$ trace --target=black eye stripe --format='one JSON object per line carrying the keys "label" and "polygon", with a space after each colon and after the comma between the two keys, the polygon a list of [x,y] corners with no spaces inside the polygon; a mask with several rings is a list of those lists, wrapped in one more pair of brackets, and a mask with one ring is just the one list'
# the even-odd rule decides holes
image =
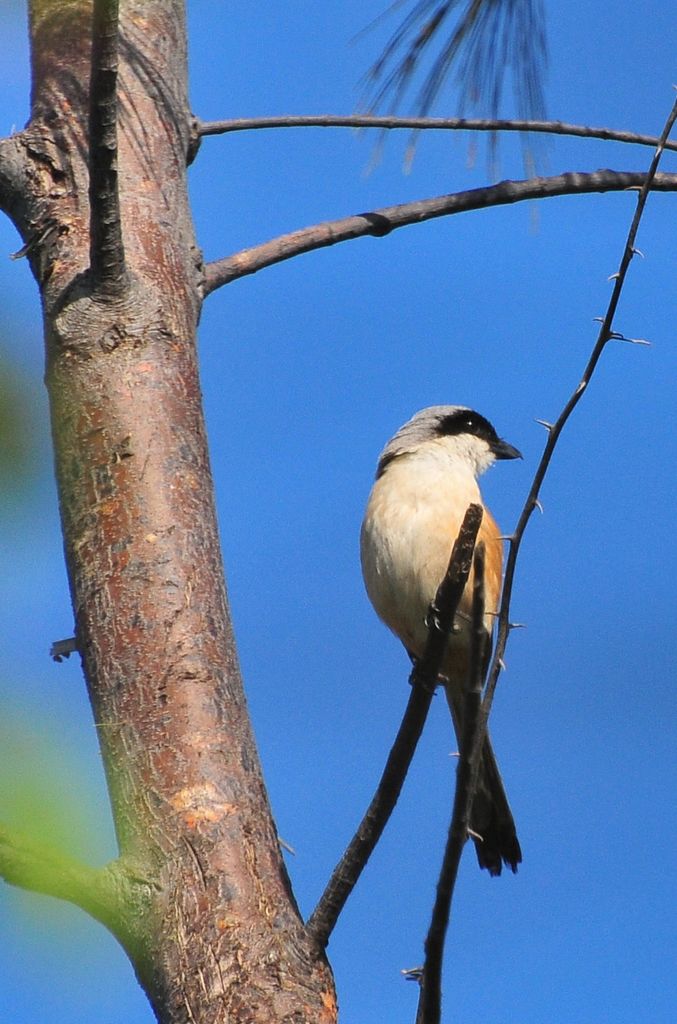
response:
{"label": "black eye stripe", "polygon": [[453,436],[465,433],[482,438],[489,442],[494,442],[498,440],[496,432],[490,423],[481,414],[467,410],[459,410],[440,419],[436,429],[439,436]]}

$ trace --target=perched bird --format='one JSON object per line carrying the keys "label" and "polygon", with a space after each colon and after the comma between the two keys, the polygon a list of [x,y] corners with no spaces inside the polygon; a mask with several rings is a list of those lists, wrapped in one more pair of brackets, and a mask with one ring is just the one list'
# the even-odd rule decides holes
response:
{"label": "perched bird", "polygon": [[[521,458],[520,451],[500,438],[490,423],[479,413],[461,406],[433,406],[420,411],[397,431],[380,456],[361,531],[361,559],[366,591],[379,617],[398,636],[414,661],[423,654],[428,635],[427,616],[429,607],[446,572],[453,545],[469,504],[480,503],[485,510],[477,541],[485,544],[485,625],[488,633],[492,632],[500,597],[503,546],[498,526],[483,503],[476,478],[498,460]],[[488,733],[482,751],[478,787],[473,803],[470,825],[480,866],[499,876],[504,862],[515,872],[522,858],[515,827]],[[463,593],[445,657],[442,676],[456,734],[461,739],[463,700],[469,666],[472,574]]]}

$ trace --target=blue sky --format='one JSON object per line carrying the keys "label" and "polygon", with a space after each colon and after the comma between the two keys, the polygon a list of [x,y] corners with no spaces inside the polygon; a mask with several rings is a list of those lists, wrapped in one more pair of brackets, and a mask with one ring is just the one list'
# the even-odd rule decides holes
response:
{"label": "blue sky", "polygon": [[[251,711],[280,834],[297,850],[287,861],[302,911],[309,913],[373,791],[408,695],[406,654],[375,617],[362,590],[358,555],[359,525],[379,449],[417,408],[443,402],[475,405],[525,454],[524,462],[497,465],[484,480],[484,496],[507,533],[516,520],[545,438],[534,418],[553,419],[580,376],[606,305],[634,207],[632,194],[567,198],[467,214],[310,254],[230,285],[207,300],[200,330],[203,385],[229,590]],[[445,1019],[458,1021],[668,1024],[675,1006],[674,735],[674,535],[675,197],[655,194],[649,201],[619,313],[616,329],[652,340],[652,347],[609,345],[594,382],[563,436],[521,554],[512,610],[528,628],[512,635],[491,726],[522,842],[525,862],[516,876],[489,879],[468,850],[461,867],[447,947]],[[0,818],[26,826],[68,800],[73,816],[52,826],[78,853],[99,864],[115,854],[92,722],[75,660],[56,667],[46,656],[50,642],[72,632],[51,471],[37,293],[25,263],[0,262],[2,356],[24,380],[30,400],[24,438],[34,469],[25,494],[6,493],[0,506],[1,738],[4,747]],[[368,174],[373,142],[364,132],[306,130],[242,134],[206,140],[190,176],[198,238],[209,260],[313,222],[487,183],[485,148],[469,167],[467,137],[421,137],[412,173],[401,170],[407,137],[390,137],[379,165]],[[443,701],[436,701],[401,802],[330,943],[343,1024],[412,1022],[417,993],[399,972],[419,963],[448,818],[455,746]],[[349,40],[385,3],[230,4],[215,18],[213,3],[191,0],[190,7],[192,108],[203,118],[290,113],[349,113],[357,104],[359,77],[378,52],[384,33]],[[574,2],[549,6],[548,112],[555,119],[659,133],[674,97],[674,9],[663,3],[643,12],[618,0],[597,6]],[[123,954],[103,929],[69,906],[0,887],[0,1022],[145,1022],[153,1017]],[[0,71],[0,135],[23,125],[29,90],[23,4],[5,3],[0,11],[4,55]],[[554,138],[541,153],[547,171],[646,168],[652,152],[608,143]],[[501,142],[499,177],[523,177],[518,141]],[[13,226],[0,220],[0,253],[20,248]],[[454,115],[454,96],[446,95],[433,112]],[[34,803],[11,797],[35,789]]]}

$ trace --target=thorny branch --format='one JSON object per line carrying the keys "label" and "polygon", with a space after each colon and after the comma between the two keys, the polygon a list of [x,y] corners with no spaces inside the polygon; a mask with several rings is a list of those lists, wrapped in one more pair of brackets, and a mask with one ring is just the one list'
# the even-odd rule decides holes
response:
{"label": "thorny branch", "polygon": [[[538,177],[520,181],[505,181],[495,185],[393,206],[318,224],[298,230],[207,264],[205,268],[204,294],[209,294],[225,284],[301,254],[352,239],[368,236],[381,237],[398,228],[448,215],[535,199],[642,188],[648,178],[644,172],[619,172],[611,170],[600,170],[592,173],[571,172],[549,177]],[[657,191],[677,191],[677,174],[659,174],[652,177],[651,188]]]}
{"label": "thorny branch", "polygon": [[667,120],[651,164],[642,186],[618,271],[613,275],[614,285],[606,313],[602,319],[598,337],[580,381],[554,424],[545,423],[548,439],[516,528],[511,538],[499,615],[496,647],[488,669],[484,697],[480,701],[483,675],[483,665],[481,631],[484,609],[483,585],[478,584],[478,575],[483,575],[481,548],[475,554],[475,586],[473,594],[472,662],[452,819],[430,927],[425,944],[426,958],[423,970],[411,974],[420,978],[421,986],[416,1024],[439,1024],[441,1013],[441,972],[444,943],[460,857],[467,837],[469,816],[477,781],[478,757],[483,741],[510,629],[510,601],[518,552],[530,515],[539,505],[538,496],[561,431],[587,388],[605,346],[611,340],[629,340],[613,330],[613,321],[630,263],[636,252],[635,240],[648,195],[654,183],[658,165],[668,137],[677,117],[677,100]]}
{"label": "thorny branch", "polygon": [[307,929],[320,949],[325,947],[339,915],[386,826],[400,793],[426,719],[453,624],[455,614],[470,572],[476,539],[483,515],[482,507],[474,504],[469,506],[451,554],[448,568],[431,607],[429,635],[423,656],[413,668],[410,681],[412,686],[407,707],[376,792],[352,840],[336,867],[317,906],[307,924]]}
{"label": "thorny branch", "polygon": [[503,660],[510,628],[510,604],[517,557],[526,527],[534,510],[539,507],[539,493],[551,461],[556,444],[565,425],[586,390],[605,347],[610,340],[633,340],[613,331],[613,322],[631,260],[636,253],[635,240],[649,193],[656,186],[658,166],[668,138],[677,117],[677,99],[666,122],[649,169],[643,180],[618,271],[613,275],[614,283],[606,313],[602,320],[597,339],[580,381],[554,423],[544,423],[548,434],[546,444],[525,503],[514,532],[510,538],[501,603],[499,611],[497,636],[481,710],[480,733],[484,735],[499,675],[503,667]]}

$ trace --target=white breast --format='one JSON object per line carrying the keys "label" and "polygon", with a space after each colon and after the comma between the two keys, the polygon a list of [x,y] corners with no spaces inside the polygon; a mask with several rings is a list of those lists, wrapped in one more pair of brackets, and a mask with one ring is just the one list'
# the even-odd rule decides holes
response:
{"label": "white breast", "polygon": [[399,457],[389,464],[372,489],[361,531],[361,561],[367,593],[377,613],[413,654],[421,654],[427,638],[426,616],[429,606],[446,571],[453,544],[469,503],[481,501],[478,485],[470,468],[459,460],[450,460],[445,449],[431,446],[429,450],[422,450]]}

